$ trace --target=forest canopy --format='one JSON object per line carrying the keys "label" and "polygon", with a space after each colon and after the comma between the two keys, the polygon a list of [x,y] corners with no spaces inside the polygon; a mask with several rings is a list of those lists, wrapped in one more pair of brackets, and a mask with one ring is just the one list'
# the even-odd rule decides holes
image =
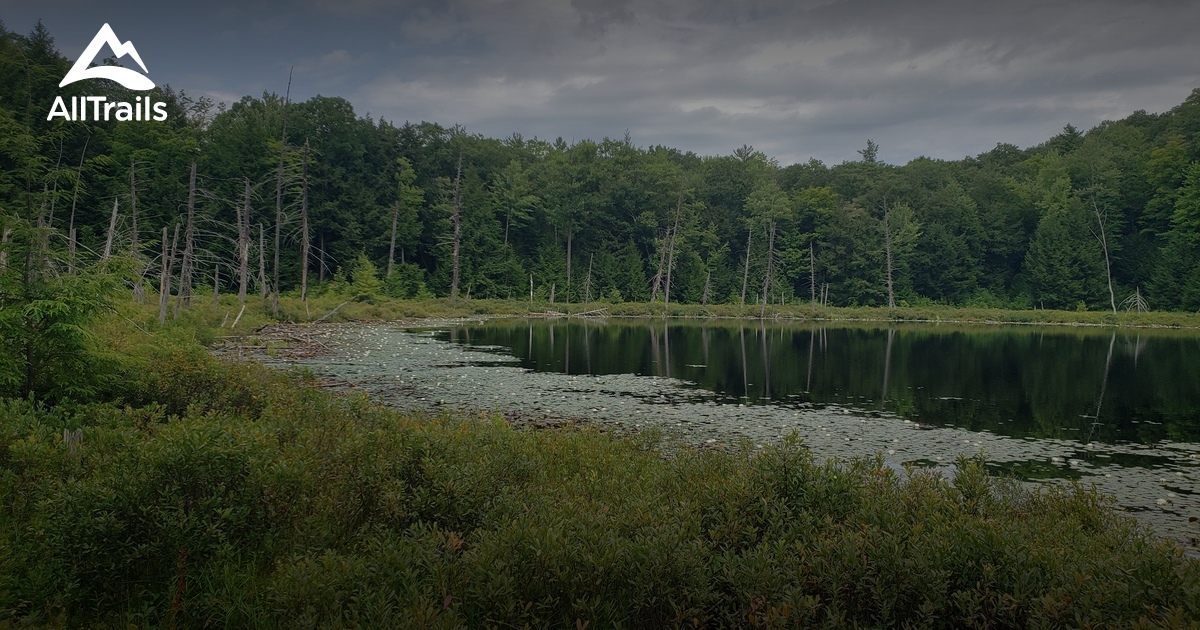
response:
{"label": "forest canopy", "polygon": [[0,26],[0,216],[6,247],[19,241],[22,227],[40,225],[71,244],[71,262],[120,251],[152,291],[164,260],[164,236],[185,225],[192,277],[213,279],[227,290],[236,290],[246,269],[253,292],[297,291],[306,270],[313,292],[351,280],[395,298],[455,294],[459,297],[572,301],[604,300],[766,304],[816,301],[831,305],[945,304],[989,307],[1115,310],[1133,296],[1156,311],[1200,309],[1200,89],[1165,114],[1136,113],[1083,132],[1070,125],[1037,147],[1005,145],[954,162],[920,157],[898,166],[877,160],[878,145],[867,139],[858,159],[831,166],[815,160],[785,166],[750,146],[712,157],[664,146],[638,147],[630,137],[572,142],[521,137],[489,138],[435,122],[397,123],[358,114],[344,98],[319,96],[297,103],[271,92],[223,106],[161,85],[151,93],[169,112],[167,122],[68,121],[46,115],[56,96],[100,95],[131,102],[134,94],[101,79],[57,87],[70,65],[41,23],[25,36]]}

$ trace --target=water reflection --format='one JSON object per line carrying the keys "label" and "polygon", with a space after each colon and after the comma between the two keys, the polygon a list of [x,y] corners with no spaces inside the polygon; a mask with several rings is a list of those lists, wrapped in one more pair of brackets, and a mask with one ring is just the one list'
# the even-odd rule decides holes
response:
{"label": "water reflection", "polygon": [[511,354],[528,370],[574,374],[640,374],[682,379],[692,387],[712,391],[721,402],[808,407],[830,405],[891,412],[927,426],[953,426],[1017,437],[1052,437],[1105,442],[1200,442],[1200,344],[1195,336],[1141,331],[900,325],[869,326],[653,321],[592,322],[572,321],[496,321],[454,328],[437,333],[451,342]]}

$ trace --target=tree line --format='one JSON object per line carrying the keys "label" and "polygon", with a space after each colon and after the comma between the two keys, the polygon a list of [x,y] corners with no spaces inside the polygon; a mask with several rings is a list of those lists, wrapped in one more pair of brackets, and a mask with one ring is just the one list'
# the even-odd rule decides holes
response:
{"label": "tree line", "polygon": [[1137,113],[1082,132],[1071,126],[1036,147],[1001,144],[983,154],[954,161],[917,158],[901,166],[881,162],[876,144],[868,139],[858,159],[831,166],[816,160],[786,166],[747,145],[727,155],[705,156],[665,146],[639,147],[629,138],[563,142],[521,137],[491,138],[431,122],[401,124],[360,115],[343,98],[319,96],[298,103],[270,92],[225,106],[162,86],[152,94],[167,105],[167,122],[47,121],[46,112],[57,95],[103,94],[132,102],[121,86],[97,80],[57,87],[70,65],[40,22],[27,36],[0,27],[0,212],[4,270],[38,238],[46,242],[48,273],[71,274],[78,266],[118,257],[130,266],[130,287],[140,300],[150,286],[165,309],[177,309],[205,287],[277,299],[280,292],[322,291],[350,282],[396,297],[444,296],[573,302],[607,300],[744,304],[805,303],[890,306],[938,304],[1012,308],[1197,310],[1200,300],[1200,89],[1165,114]]}

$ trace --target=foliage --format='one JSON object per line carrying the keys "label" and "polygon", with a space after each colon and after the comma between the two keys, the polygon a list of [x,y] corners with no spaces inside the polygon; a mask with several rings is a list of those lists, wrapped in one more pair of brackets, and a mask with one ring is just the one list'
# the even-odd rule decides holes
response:
{"label": "foliage", "polygon": [[[1107,121],[1086,132],[1070,125],[1041,145],[1023,149],[1008,144],[960,161],[917,158],[901,166],[879,161],[879,146],[869,139],[860,159],[830,166],[814,160],[785,167],[747,145],[729,155],[703,156],[667,147],[636,147],[631,138],[551,142],[514,135],[498,141],[432,122],[398,124],[359,116],[346,99],[321,96],[287,106],[280,289],[292,290],[307,264],[313,294],[337,269],[353,267],[361,253],[382,272],[383,292],[394,296],[449,295],[453,253],[448,207],[460,155],[463,167],[461,182],[460,292],[475,298],[514,299],[533,293],[566,304],[602,296],[649,301],[662,254],[672,252],[672,303],[720,302],[741,292],[747,262],[749,302],[766,290],[767,307],[807,296],[838,306],[877,305],[886,301],[884,208],[900,210],[892,273],[897,298],[906,303],[989,304],[1008,308],[1108,306],[1107,270],[1095,240],[1104,236],[1115,294],[1141,287],[1156,310],[1200,309],[1200,218],[1200,90],[1171,111]],[[39,212],[62,241],[77,227],[81,256],[91,262],[105,241],[112,198],[122,201],[116,241],[121,248],[134,242],[125,200],[138,199],[137,273],[155,275],[162,228],[176,226],[192,160],[198,164],[198,276],[231,284],[237,273],[237,214],[248,205],[250,232],[272,231],[275,181],[285,103],[279,94],[248,96],[226,108],[163,87],[151,96],[168,104],[169,120],[162,124],[46,121],[44,113],[56,93],[71,97],[80,86],[56,87],[71,62],[56,52],[48,32],[39,25],[26,37],[0,28],[0,73],[10,88],[0,98],[0,206],[32,219]],[[306,192],[311,257],[301,261],[299,210],[301,189]],[[249,259],[275,253],[251,237]],[[118,87],[96,83],[91,88],[123,99]],[[681,180],[684,188],[678,231],[674,224]],[[766,235],[776,225],[775,247]],[[310,148],[307,170],[301,147]]]}
{"label": "foliage", "polygon": [[[1139,531],[1092,491],[1077,488],[1028,492],[988,476],[978,461],[960,460],[951,479],[917,469],[900,475],[877,460],[820,463],[796,440],[763,450],[679,451],[665,458],[651,440],[616,438],[584,430],[518,432],[491,418],[405,416],[358,396],[338,397],[249,363],[220,364],[179,340],[152,343],[131,373],[161,377],[124,379],[110,402],[48,408],[19,400],[0,401],[0,617],[17,623],[386,625],[399,617],[432,626],[545,625],[746,627],[814,624],[831,627],[1099,624],[1187,625],[1200,617],[1200,565]],[[82,442],[74,447],[62,440],[62,429],[82,430]]]}

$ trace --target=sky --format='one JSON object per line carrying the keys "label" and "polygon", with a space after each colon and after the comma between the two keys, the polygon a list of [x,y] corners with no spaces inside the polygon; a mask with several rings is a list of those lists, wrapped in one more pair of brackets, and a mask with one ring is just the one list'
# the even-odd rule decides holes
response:
{"label": "sky", "polygon": [[71,0],[0,0],[0,18],[7,29],[27,33],[40,18],[63,54],[74,60],[106,21],[122,41],[133,41],[154,82],[222,101],[286,90],[289,70],[293,68],[292,99],[303,100],[317,94],[348,98],[358,113],[399,123],[429,121],[500,139],[516,133],[552,141],[631,137],[636,146],[664,145],[703,155],[727,155],[748,144],[786,165],[815,158],[830,165],[856,159],[869,138],[880,144],[879,159],[899,165],[919,156],[956,160],[1007,143],[1025,147],[1042,143],[1070,123],[1082,130],[1138,111],[1163,112],[1181,103],[1200,82],[1200,2],[1173,0],[921,0],[748,0],[295,0],[210,0],[184,3]]}

